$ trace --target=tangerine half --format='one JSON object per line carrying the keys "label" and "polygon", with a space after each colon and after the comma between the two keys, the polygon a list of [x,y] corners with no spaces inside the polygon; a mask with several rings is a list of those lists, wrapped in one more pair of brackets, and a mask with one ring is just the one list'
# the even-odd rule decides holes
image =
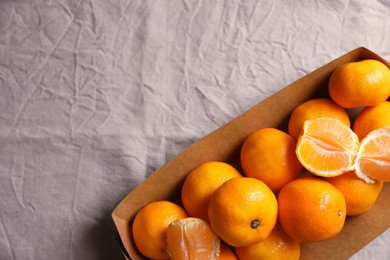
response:
{"label": "tangerine half", "polygon": [[377,180],[386,182],[390,182],[390,127],[384,127],[386,128],[381,128],[371,131],[361,142],[359,150],[356,157],[355,166],[355,170],[357,175],[364,180],[369,183],[373,183]]}
{"label": "tangerine half", "polygon": [[296,150],[297,158],[307,170],[316,175],[326,177],[336,176],[348,171],[353,170],[355,157],[359,146],[359,141],[357,135],[347,126],[337,119],[324,117],[305,121],[303,131],[298,140]]}

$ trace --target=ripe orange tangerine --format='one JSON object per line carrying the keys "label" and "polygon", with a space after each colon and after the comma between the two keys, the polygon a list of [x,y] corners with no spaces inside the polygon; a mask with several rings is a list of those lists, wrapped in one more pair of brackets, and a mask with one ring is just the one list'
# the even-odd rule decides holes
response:
{"label": "ripe orange tangerine", "polygon": [[145,256],[151,259],[169,259],[166,244],[166,233],[168,225],[172,222],[176,220],[188,217],[186,211],[181,207],[169,201],[157,201],[149,204],[142,208],[136,215],[132,227],[133,239],[138,250]]}
{"label": "ripe orange tangerine", "polygon": [[303,242],[313,242],[326,240],[334,237],[340,232],[344,225],[346,217],[346,203],[343,195],[340,190],[324,180],[317,177],[303,177],[294,180],[286,184],[281,190],[278,195],[279,210],[278,213],[278,219],[283,229],[288,235],[297,240]]}
{"label": "ripe orange tangerine", "polygon": [[279,191],[284,184],[300,176],[302,168],[302,166],[299,162],[295,153],[296,141],[288,134],[276,128],[263,128],[256,131],[246,138],[241,149],[241,163],[245,176],[255,178],[262,181],[275,193]]}
{"label": "ripe orange tangerine", "polygon": [[227,181],[212,194],[209,206],[209,219],[211,226],[214,231],[223,241],[232,246],[237,247],[246,246],[257,243],[265,239],[271,232],[277,220],[277,209],[278,207],[276,198],[274,194],[265,183],[255,178],[243,177],[231,179]]}
{"label": "ripe orange tangerine", "polygon": [[377,181],[373,184],[367,183],[363,180],[357,177],[354,171],[350,171],[341,175],[333,177],[325,178],[324,179],[340,190],[343,194],[346,201],[346,206],[347,210],[346,214],[349,216],[358,215],[365,213],[370,210],[376,201],[383,187],[383,181]]}
{"label": "ripe orange tangerine", "polygon": [[214,161],[210,161],[200,165],[191,171],[187,176],[181,190],[181,197],[184,207],[190,216],[201,218],[206,221],[208,221],[208,208],[210,199],[213,192],[223,184],[227,180],[238,177],[242,177],[238,170],[229,164],[224,162]]}
{"label": "ripe orange tangerine", "polygon": [[357,116],[354,122],[353,126],[353,130],[358,136],[361,141],[369,132],[370,132],[376,129],[386,127],[390,127],[390,101],[386,101],[376,106],[372,106],[364,108]]}
{"label": "ripe orange tangerine", "polygon": [[207,259],[214,260],[218,259],[220,252],[220,240],[210,227],[207,222],[199,218],[189,217],[171,222],[168,227],[166,236],[167,238],[167,247],[169,255],[171,259]]}
{"label": "ripe orange tangerine", "polygon": [[237,256],[234,253],[226,244],[222,243],[221,242],[220,254],[218,260],[238,260]]}
{"label": "ripe orange tangerine", "polygon": [[355,165],[355,170],[357,175],[364,180],[369,183],[373,183],[377,180],[386,182],[390,182],[390,127],[384,127],[386,128],[381,128],[371,131],[361,142],[359,150],[356,158]]}
{"label": "ripe orange tangerine", "polygon": [[386,100],[390,94],[390,70],[385,64],[377,60],[368,59],[360,61],[347,63],[342,65],[335,69],[330,78],[328,86],[330,96],[339,105],[346,108],[353,108],[365,106],[375,106]]}
{"label": "ripe orange tangerine", "polygon": [[300,257],[300,242],[292,238],[286,234],[279,224],[276,225],[270,235],[264,240],[259,243],[246,247],[241,247],[235,248],[235,251],[239,258],[239,259],[252,260],[266,260],[270,259],[275,260],[298,260]]}
{"label": "ripe orange tangerine", "polygon": [[304,123],[306,120],[310,120],[322,117],[328,117],[338,119],[346,125],[349,126],[351,124],[349,116],[347,112],[344,108],[340,106],[330,99],[326,98],[315,98],[307,101],[301,104],[294,109],[290,117],[288,127],[288,133],[296,140],[297,140],[303,128]]}
{"label": "ripe orange tangerine", "polygon": [[357,135],[347,126],[337,119],[324,117],[305,121],[303,131],[298,140],[296,148],[296,152],[298,159],[306,169],[316,175],[326,177],[336,176],[348,171],[353,170],[355,157],[359,146],[359,141]]}

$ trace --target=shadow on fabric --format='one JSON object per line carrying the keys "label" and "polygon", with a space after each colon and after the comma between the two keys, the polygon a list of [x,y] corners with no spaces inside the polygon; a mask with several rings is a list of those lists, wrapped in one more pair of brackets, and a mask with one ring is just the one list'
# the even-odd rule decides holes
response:
{"label": "shadow on fabric", "polygon": [[116,260],[116,259],[121,260],[125,259],[122,253],[119,245],[116,238],[115,233],[115,229],[114,224],[112,221],[110,213],[107,213],[105,218],[101,220],[99,224],[88,227],[83,235],[84,244],[89,247],[83,252],[88,252],[89,256],[80,256],[76,258],[85,259],[105,260],[109,259]]}

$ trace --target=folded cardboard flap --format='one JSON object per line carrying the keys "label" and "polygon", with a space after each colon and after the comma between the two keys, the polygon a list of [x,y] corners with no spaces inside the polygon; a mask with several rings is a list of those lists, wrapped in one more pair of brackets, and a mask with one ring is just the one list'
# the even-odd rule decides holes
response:
{"label": "folded cardboard flap", "polygon": [[[384,59],[364,47],[360,47],[334,60],[311,73],[297,80],[211,133],[204,137],[161,167],[133,190],[122,200],[112,213],[112,217],[123,246],[124,255],[128,254],[133,259],[143,259],[136,249],[132,240],[131,229],[132,220],[137,212],[144,206],[151,202],[161,200],[178,200],[181,186],[187,174],[194,168],[202,163],[213,160],[227,162],[239,167],[239,153],[241,145],[245,138],[257,129],[267,127],[274,127],[285,130],[291,111],[298,105],[309,99],[317,97],[328,97],[327,86],[329,78],[334,69],[341,64],[370,58],[380,60],[390,66]],[[302,245],[302,259],[327,259],[331,258],[346,259],[383,232],[390,226],[390,208],[386,199],[390,193],[389,185],[385,185],[382,193],[375,206],[370,212],[358,217],[349,218],[341,234],[335,238],[327,241]]]}

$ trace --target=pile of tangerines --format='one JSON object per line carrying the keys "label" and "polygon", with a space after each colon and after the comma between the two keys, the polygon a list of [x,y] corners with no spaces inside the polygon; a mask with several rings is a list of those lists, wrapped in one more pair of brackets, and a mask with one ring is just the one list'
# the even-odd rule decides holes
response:
{"label": "pile of tangerines", "polygon": [[[385,182],[390,181],[390,104],[388,100],[390,93],[390,69],[376,59],[343,64],[332,73],[328,86],[330,98],[319,98],[310,100],[296,107],[291,115],[287,131],[271,128],[259,129],[246,138],[241,148],[240,160],[242,169],[238,169],[225,162],[210,161],[198,166],[187,175],[181,191],[182,206],[168,201],[151,202],[137,213],[132,226],[133,239],[138,250],[147,257],[156,259],[300,259],[300,242],[322,241],[334,237],[342,230],[347,216],[364,214],[373,206]],[[352,123],[349,111],[354,108],[361,108]]]}

